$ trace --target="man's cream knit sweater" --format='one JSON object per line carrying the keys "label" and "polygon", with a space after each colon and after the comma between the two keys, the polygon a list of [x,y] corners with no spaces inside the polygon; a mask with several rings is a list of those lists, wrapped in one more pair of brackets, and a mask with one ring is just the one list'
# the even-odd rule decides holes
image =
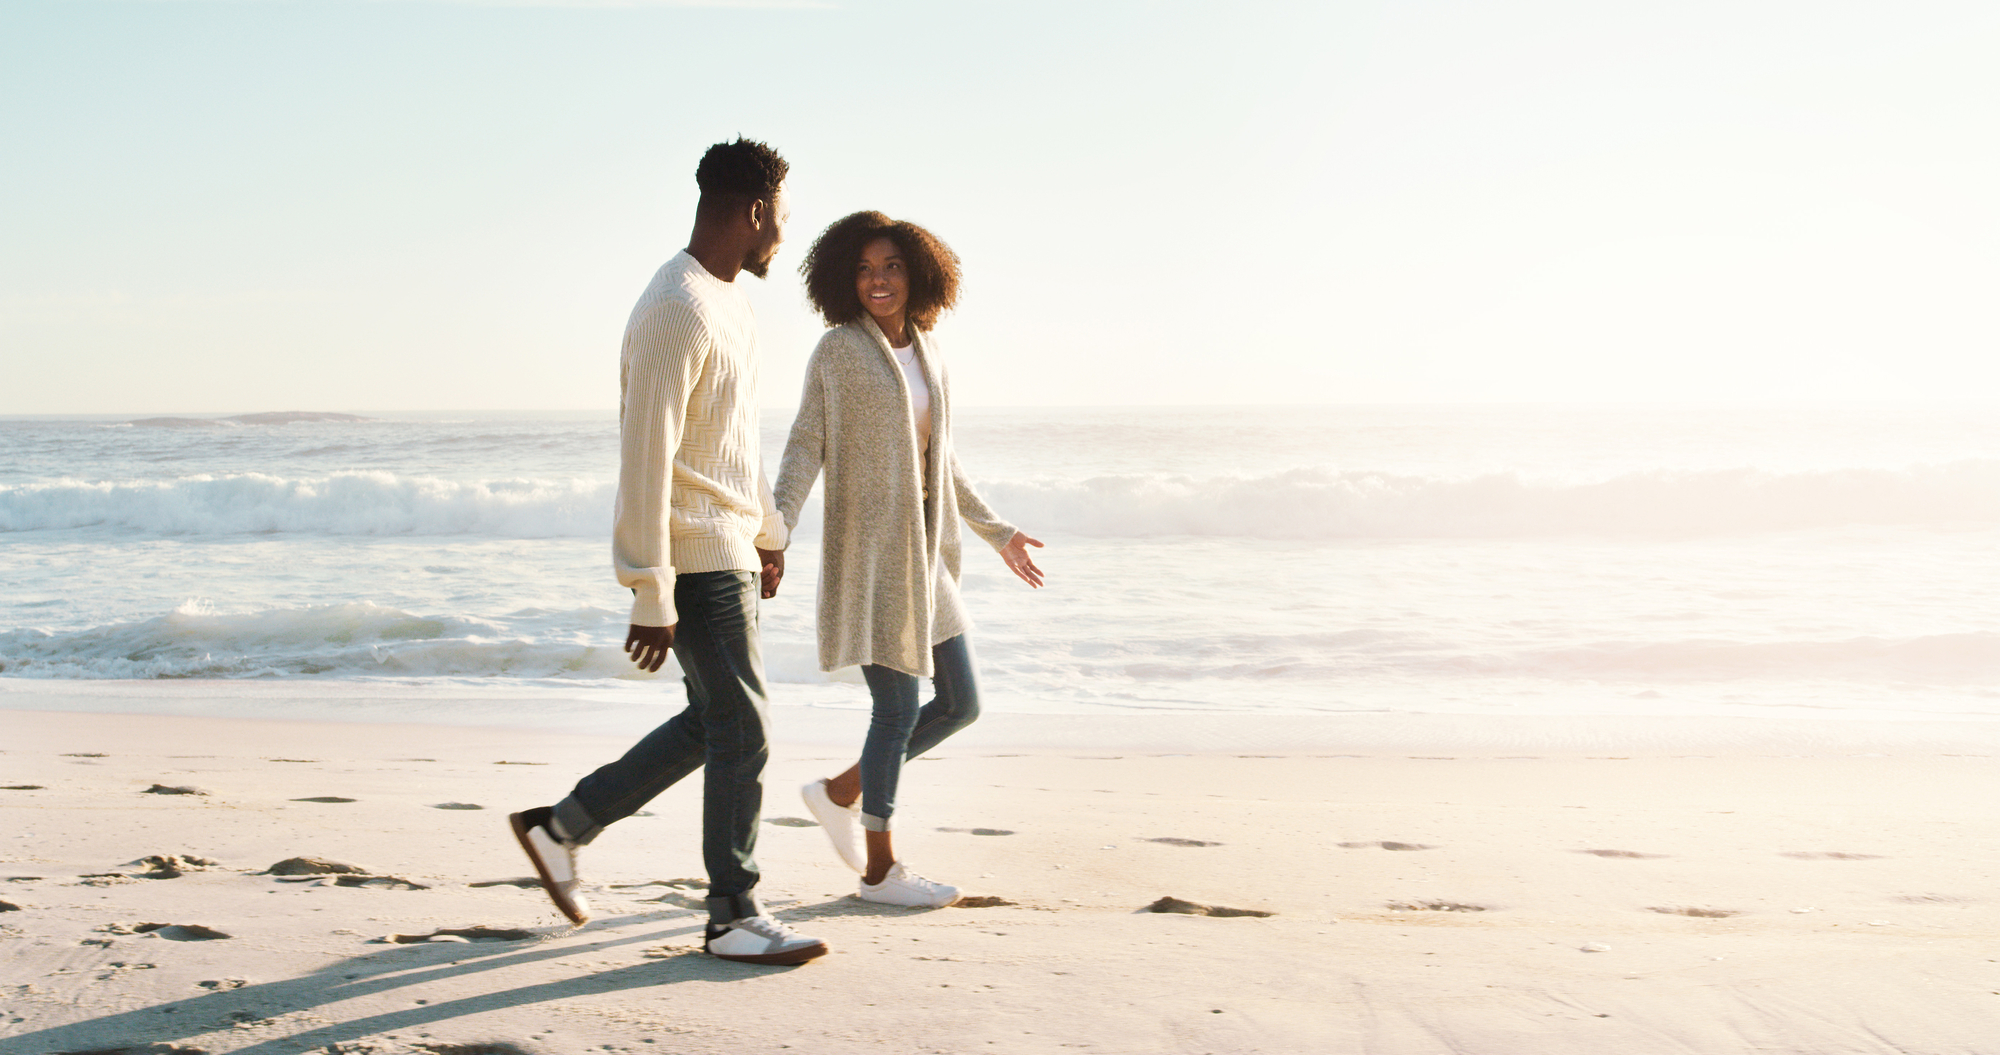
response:
{"label": "man's cream knit sweater", "polygon": [[618,582],[634,590],[633,625],[666,626],[679,622],[672,595],[675,574],[732,570],[756,571],[761,565],[756,549],[783,549],[787,539],[762,468],[758,414],[759,355],[754,315],[741,289],[710,274],[696,259],[682,250],[659,270],[629,317],[621,359],[621,467],[613,532],[613,559]]}

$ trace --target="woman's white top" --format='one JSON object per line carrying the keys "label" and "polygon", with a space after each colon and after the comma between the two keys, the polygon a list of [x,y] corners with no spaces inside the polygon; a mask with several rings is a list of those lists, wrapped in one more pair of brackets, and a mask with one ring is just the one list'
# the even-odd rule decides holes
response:
{"label": "woman's white top", "polygon": [[919,454],[926,456],[929,452],[931,433],[930,404],[930,393],[913,344],[891,349],[908,383],[911,404],[919,442]]}

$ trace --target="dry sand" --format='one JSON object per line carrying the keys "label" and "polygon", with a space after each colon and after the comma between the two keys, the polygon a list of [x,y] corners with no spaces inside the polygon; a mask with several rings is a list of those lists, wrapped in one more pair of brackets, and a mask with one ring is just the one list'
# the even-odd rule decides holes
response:
{"label": "dry sand", "polygon": [[[795,786],[844,765],[848,752],[781,741],[767,775],[762,893],[781,917],[831,943],[834,954],[798,968],[749,968],[702,955],[696,782],[684,783],[602,837],[583,858],[598,918],[579,930],[562,926],[537,890],[479,884],[527,872],[504,826],[507,811],[550,801],[629,741],[537,731],[0,711],[0,1007],[0,1052],[512,1053],[1291,1052],[1403,1055],[2000,1054],[2000,803],[1992,738],[1910,734],[1693,750],[1669,737],[1632,736],[1636,750],[1522,748],[1519,736],[1399,748],[1394,729],[1356,724],[1289,751],[1167,750],[1139,735],[1120,748],[1004,747],[1004,732],[1053,728],[1027,719],[958,741],[907,771],[898,840],[912,866],[984,900],[979,906],[907,911],[864,904],[796,800]],[[278,877],[260,872],[299,855],[336,860],[403,881]],[[1274,915],[1209,917],[1139,911],[1163,896]],[[208,859],[171,878],[137,878],[153,855]],[[375,939],[475,928],[499,931],[404,945]]]}

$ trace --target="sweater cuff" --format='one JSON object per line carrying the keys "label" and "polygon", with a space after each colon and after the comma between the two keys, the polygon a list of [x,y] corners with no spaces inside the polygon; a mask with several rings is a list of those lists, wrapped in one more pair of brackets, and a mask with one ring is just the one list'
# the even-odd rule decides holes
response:
{"label": "sweater cuff", "polygon": [[753,543],[756,548],[769,551],[782,551],[789,546],[789,529],[781,515],[774,511],[763,518],[760,530]]}
{"label": "sweater cuff", "polygon": [[656,583],[642,583],[633,588],[634,598],[630,623],[637,626],[666,627],[675,625],[678,621],[670,593],[666,594]]}

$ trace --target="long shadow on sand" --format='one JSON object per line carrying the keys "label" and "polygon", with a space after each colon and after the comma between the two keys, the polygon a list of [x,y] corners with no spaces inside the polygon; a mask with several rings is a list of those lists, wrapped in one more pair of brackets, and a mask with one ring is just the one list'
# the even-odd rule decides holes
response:
{"label": "long shadow on sand", "polygon": [[[700,934],[705,921],[696,913],[675,912],[670,915],[691,924],[618,936],[612,929],[618,925],[662,921],[659,913],[633,914],[596,921],[607,933],[599,941],[544,940],[525,947],[520,943],[431,943],[389,946],[330,964],[302,977],[215,992],[0,1039],[0,1050],[53,1053],[105,1049],[107,1038],[117,1038],[112,1050],[181,1041],[231,1027],[481,972],[519,967],[579,954],[595,956],[608,949]],[[235,1055],[299,1051],[535,1003],[695,981],[728,982],[796,968],[747,965],[706,956],[690,945],[687,951],[617,969],[354,1018],[235,1049]],[[780,914],[795,919],[795,910]]]}

